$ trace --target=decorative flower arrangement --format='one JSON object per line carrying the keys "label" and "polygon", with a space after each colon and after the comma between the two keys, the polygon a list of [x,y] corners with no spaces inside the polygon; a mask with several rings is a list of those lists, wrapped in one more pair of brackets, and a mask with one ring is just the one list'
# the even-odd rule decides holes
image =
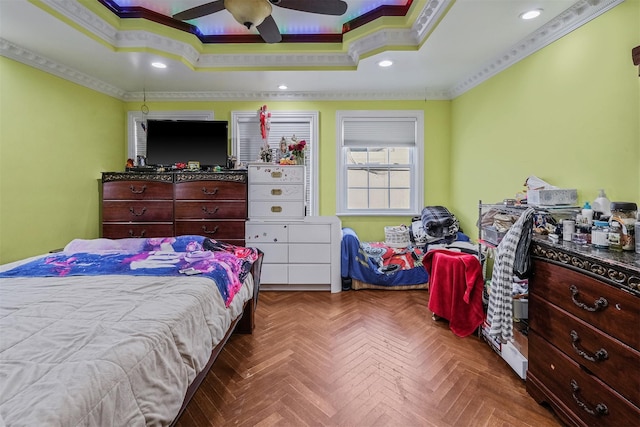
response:
{"label": "decorative flower arrangement", "polygon": [[[306,142],[307,141],[304,140],[297,142],[288,146],[289,151],[291,152],[294,157],[299,158],[304,158],[304,151],[306,146]],[[292,141],[296,141],[293,139],[292,137]]]}
{"label": "decorative flower arrangement", "polygon": [[306,145],[307,144],[305,140],[298,141],[295,135],[291,138],[291,144],[286,145],[286,138],[283,137],[280,143],[281,158],[279,163],[282,165],[287,165],[304,164],[304,161]]}

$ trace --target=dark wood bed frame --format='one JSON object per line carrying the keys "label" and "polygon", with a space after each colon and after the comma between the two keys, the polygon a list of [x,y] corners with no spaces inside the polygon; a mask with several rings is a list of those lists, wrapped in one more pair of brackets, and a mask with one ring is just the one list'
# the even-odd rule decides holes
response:
{"label": "dark wood bed frame", "polygon": [[221,341],[213,349],[209,360],[202,371],[196,377],[187,390],[183,404],[170,426],[174,426],[177,422],[208,373],[230,337],[233,333],[246,334],[252,334],[255,326],[255,310],[257,306],[259,294],[261,268],[264,254],[260,253],[257,260],[253,263],[251,271],[254,281],[253,297],[244,304],[242,315],[233,321],[227,332]]}

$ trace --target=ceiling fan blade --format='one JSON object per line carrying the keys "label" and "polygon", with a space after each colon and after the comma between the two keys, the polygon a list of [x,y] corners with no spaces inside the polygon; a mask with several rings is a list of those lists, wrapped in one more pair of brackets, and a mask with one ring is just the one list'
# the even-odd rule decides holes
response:
{"label": "ceiling fan blade", "polygon": [[256,27],[261,36],[266,43],[276,43],[281,42],[282,38],[281,34],[273,17],[270,14],[261,24]]}
{"label": "ceiling fan blade", "polygon": [[270,1],[275,5],[285,8],[300,11],[320,14],[340,16],[346,12],[348,6],[347,3],[341,0],[282,0],[278,1]]}
{"label": "ceiling fan blade", "polygon": [[178,13],[172,16],[175,19],[184,21],[197,18],[218,12],[225,9],[223,0],[219,0],[213,2],[207,3]]}

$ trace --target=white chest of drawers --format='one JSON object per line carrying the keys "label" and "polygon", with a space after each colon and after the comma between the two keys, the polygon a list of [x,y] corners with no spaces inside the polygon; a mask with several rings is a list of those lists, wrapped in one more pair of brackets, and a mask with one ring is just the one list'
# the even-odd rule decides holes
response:
{"label": "white chest of drawers", "polygon": [[261,290],[330,290],[338,293],[341,289],[340,264],[341,220],[334,216],[305,217],[299,221],[266,221],[250,219],[246,224],[245,242],[247,246],[257,247],[264,252],[261,279]]}
{"label": "white chest of drawers", "polygon": [[305,170],[303,165],[289,165],[283,166],[265,163],[266,164],[249,164],[248,171],[249,190],[248,197],[248,210],[249,218],[259,220],[302,220],[305,216]]}

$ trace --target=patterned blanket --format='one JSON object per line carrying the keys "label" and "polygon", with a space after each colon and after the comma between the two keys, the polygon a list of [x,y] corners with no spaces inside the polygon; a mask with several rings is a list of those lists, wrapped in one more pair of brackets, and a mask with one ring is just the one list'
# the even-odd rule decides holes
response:
{"label": "patterned blanket", "polygon": [[125,275],[144,276],[179,276],[187,274],[203,275],[213,280],[228,307],[244,281],[259,253],[257,249],[236,246],[198,236],[181,236],[170,238],[73,240],[62,252],[43,257],[0,273],[0,277],[51,277],[74,276]]}

